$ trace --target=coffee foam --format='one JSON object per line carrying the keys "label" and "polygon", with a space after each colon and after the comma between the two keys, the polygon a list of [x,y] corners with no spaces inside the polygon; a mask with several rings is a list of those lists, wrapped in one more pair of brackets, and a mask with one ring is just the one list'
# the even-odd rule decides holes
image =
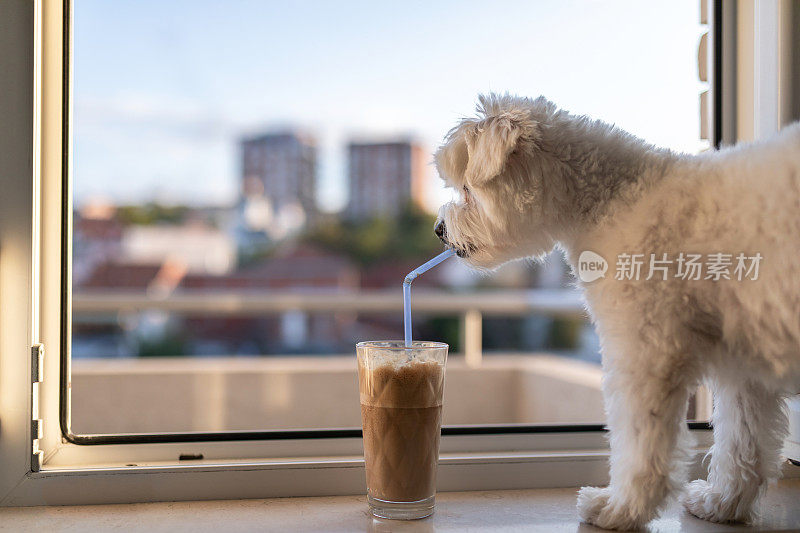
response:
{"label": "coffee foam", "polygon": [[444,366],[430,353],[416,352],[414,357],[409,360],[404,359],[394,352],[372,353],[369,366],[359,357],[359,378],[360,402],[364,405],[378,407],[410,408],[433,407],[441,406],[444,381]]}

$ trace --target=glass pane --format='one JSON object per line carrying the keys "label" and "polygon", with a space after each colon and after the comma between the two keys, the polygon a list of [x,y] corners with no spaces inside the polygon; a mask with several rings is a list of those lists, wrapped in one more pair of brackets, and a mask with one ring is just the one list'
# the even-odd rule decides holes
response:
{"label": "glass pane", "polygon": [[[72,424],[76,433],[349,427],[360,426],[354,346],[357,341],[402,337],[401,284],[404,275],[442,249],[432,230],[438,205],[450,198],[431,164],[433,150],[458,119],[473,113],[478,94],[493,91],[548,97],[562,107],[615,123],[653,143],[688,152],[700,151],[697,47],[700,31],[697,0],[674,2],[497,2],[488,10],[484,2],[331,2],[76,0],[74,7],[74,183]],[[415,282],[415,338],[450,343],[444,424],[602,422],[598,341],[578,306],[561,256],[553,253],[545,263],[516,262],[487,277],[451,260]],[[482,364],[465,363],[463,337],[472,338],[482,331]],[[469,314],[463,298],[497,302],[494,314]],[[566,314],[536,313],[530,302],[567,306]]]}

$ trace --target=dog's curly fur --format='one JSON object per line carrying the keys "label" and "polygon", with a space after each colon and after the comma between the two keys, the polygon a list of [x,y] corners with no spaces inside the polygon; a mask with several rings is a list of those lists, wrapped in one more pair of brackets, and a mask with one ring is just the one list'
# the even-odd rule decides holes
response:
{"label": "dog's curly fur", "polygon": [[[544,256],[556,246],[562,248],[574,271],[580,251],[591,250],[613,264],[620,253],[663,254],[761,253],[759,279],[682,281],[672,269],[668,279],[615,280],[613,274],[583,285],[586,304],[601,339],[604,375],[603,387],[611,445],[610,485],[605,488],[584,487],[578,495],[578,509],[583,520],[605,528],[628,529],[639,528],[657,515],[669,497],[684,489],[683,504],[693,515],[717,522],[750,521],[767,482],[779,475],[781,448],[787,424],[782,397],[800,390],[800,261],[800,123],[789,127],[771,140],[698,155],[678,154],[654,147],[613,126],[561,110],[546,99],[491,95],[480,98],[477,118],[464,119],[447,136],[435,159],[441,177],[464,195],[462,200],[441,207],[437,234],[472,266],[489,270],[511,259]],[[714,438],[708,478],[684,486],[690,437],[684,422],[689,394],[702,380],[710,384],[714,393]]]}

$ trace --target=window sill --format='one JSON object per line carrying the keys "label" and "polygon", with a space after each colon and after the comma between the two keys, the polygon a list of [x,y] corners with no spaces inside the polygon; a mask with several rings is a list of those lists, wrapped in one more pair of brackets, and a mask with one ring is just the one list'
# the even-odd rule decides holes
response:
{"label": "window sill", "polygon": [[[29,473],[0,505],[13,506],[104,504],[163,501],[225,499],[360,494],[364,492],[364,462],[361,456],[275,458],[242,462],[211,460],[193,461],[179,464],[163,462],[140,463],[135,465],[107,464],[84,465],[80,468],[60,467]],[[438,486],[440,491],[544,488],[606,483],[608,474],[608,449],[565,451],[441,453],[438,471]],[[698,465],[704,451],[698,449],[695,460]]]}
{"label": "window sill", "polygon": [[[118,529],[129,531],[178,530],[217,531],[223,530],[252,531],[266,528],[276,531],[382,531],[396,528],[403,531],[463,531],[469,528],[496,531],[545,531],[594,529],[581,526],[575,510],[575,488],[440,493],[437,497],[437,511],[431,518],[413,522],[391,522],[371,518],[364,496],[152,503],[48,508],[7,508],[0,510],[0,521],[11,530],[99,530]],[[725,526],[697,520],[675,504],[660,518],[651,524],[651,529],[659,531],[797,531],[800,527],[800,479],[787,479],[770,488],[762,505],[762,520],[752,528]]]}
{"label": "window sill", "polygon": [[[224,464],[219,461],[163,464],[154,463],[123,466],[116,464],[98,464],[75,468],[64,467],[28,473],[2,501],[0,506],[72,505],[201,500],[250,499],[281,497],[302,497],[364,494],[364,462],[359,456],[323,457],[310,457],[275,459]],[[606,484],[608,477],[608,450],[583,450],[565,451],[444,453],[441,458],[438,477],[438,487],[441,492],[454,491],[507,490],[552,488]],[[691,476],[695,479],[705,474],[700,462],[707,448],[697,447]],[[784,472],[784,478],[800,478],[800,468],[786,462]]]}

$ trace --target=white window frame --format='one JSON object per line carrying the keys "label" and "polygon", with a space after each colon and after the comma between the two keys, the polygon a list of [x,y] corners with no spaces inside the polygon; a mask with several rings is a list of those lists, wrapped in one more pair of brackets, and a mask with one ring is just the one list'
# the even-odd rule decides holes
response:
{"label": "white window frame", "polygon": [[749,141],[766,138],[775,133],[792,120],[791,112],[793,92],[798,90],[794,85],[800,82],[791,78],[792,48],[798,44],[798,36],[792,32],[792,9],[798,9],[796,2],[792,5],[793,0],[741,0],[728,6],[728,10],[735,11],[736,29],[734,36],[736,44],[736,74],[731,85],[736,91],[735,118],[736,138],[741,141]]}
{"label": "white window frame", "polygon": [[[60,325],[61,295],[62,167],[70,163],[62,152],[62,138],[70,132],[61,128],[63,91],[71,89],[63,83],[64,3],[60,0],[38,0],[31,2],[7,2],[0,5],[0,17],[8,17],[23,34],[0,35],[0,64],[5,65],[11,55],[26,59],[0,83],[0,110],[12,102],[21,103],[0,132],[0,153],[12,154],[0,169],[5,190],[0,197],[0,375],[0,473],[0,505],[80,504],[172,500],[251,498],[364,493],[365,481],[360,438],[300,440],[96,445],[76,445],[63,439],[59,421]],[[571,486],[607,483],[608,444],[602,432],[562,432],[558,433],[444,436],[439,471],[439,490],[470,490]],[[31,384],[31,347],[41,342],[45,347],[42,383]],[[696,473],[700,475],[700,459],[710,444],[710,431],[694,431],[697,440]],[[38,456],[33,446],[32,419],[42,419],[42,434],[37,443]],[[183,453],[204,455],[202,461],[182,462],[176,458]]]}

